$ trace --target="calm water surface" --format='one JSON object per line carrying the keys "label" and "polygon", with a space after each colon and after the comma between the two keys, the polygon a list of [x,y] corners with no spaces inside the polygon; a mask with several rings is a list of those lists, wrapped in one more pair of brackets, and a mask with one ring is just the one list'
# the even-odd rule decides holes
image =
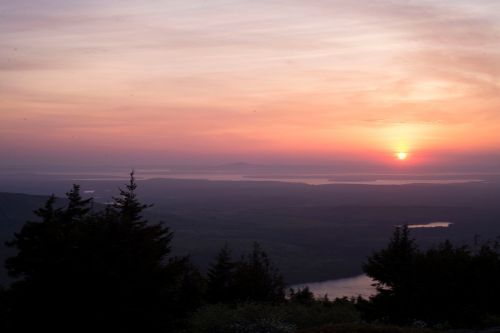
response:
{"label": "calm water surface", "polygon": [[374,283],[372,279],[365,275],[361,275],[353,277],[341,279],[331,280],[320,282],[314,282],[291,286],[294,288],[302,288],[307,286],[317,297],[321,297],[327,294],[330,299],[345,297],[354,297],[361,296],[365,298],[368,298],[376,293],[375,288],[371,285]]}
{"label": "calm water surface", "polygon": [[440,222],[434,222],[423,224],[414,224],[408,225],[408,228],[412,229],[421,228],[447,228],[453,224],[452,222],[447,222],[444,221]]}
{"label": "calm water surface", "polygon": [[[387,185],[429,184],[453,184],[477,182],[484,182],[484,180],[477,178],[449,178],[445,176],[442,178],[431,178],[427,179],[423,178],[416,179],[406,178],[396,178],[390,175],[386,178],[382,175],[375,175],[366,180],[366,176],[360,177],[352,176],[345,179],[345,175],[337,177],[331,174],[319,175],[302,174],[298,175],[252,175],[233,173],[195,173],[159,172],[142,172],[139,170],[136,175],[138,179],[170,178],[171,179],[191,179],[219,181],[274,181],[300,183],[312,185],[339,184],[366,185],[372,185],[376,186]],[[67,178],[75,181],[116,180],[128,180],[128,173],[111,173],[96,173],[68,174]],[[58,176],[64,176],[64,174],[59,173]]]}

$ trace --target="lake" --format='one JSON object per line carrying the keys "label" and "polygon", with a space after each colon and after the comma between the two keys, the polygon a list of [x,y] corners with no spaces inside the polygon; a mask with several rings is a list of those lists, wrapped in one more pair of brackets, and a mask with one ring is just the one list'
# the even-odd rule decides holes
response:
{"label": "lake", "polygon": [[365,298],[368,298],[376,293],[376,289],[371,285],[374,283],[372,279],[365,275],[354,276],[354,277],[316,282],[307,283],[290,286],[293,288],[303,288],[307,286],[313,292],[316,297],[321,297],[326,294],[331,299],[346,297],[354,297],[361,296]]}
{"label": "lake", "polygon": [[450,227],[453,223],[451,222],[444,221],[440,222],[434,222],[423,224],[412,224],[408,225],[408,228],[412,229],[423,228],[446,228]]}

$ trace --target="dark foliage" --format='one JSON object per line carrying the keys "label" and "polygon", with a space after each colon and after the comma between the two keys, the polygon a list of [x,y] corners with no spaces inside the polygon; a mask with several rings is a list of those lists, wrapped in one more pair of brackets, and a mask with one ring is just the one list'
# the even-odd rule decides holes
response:
{"label": "dark foliage", "polygon": [[234,299],[231,288],[232,288],[235,269],[236,267],[236,263],[232,261],[231,252],[227,243],[220,251],[217,256],[214,263],[209,268],[207,274],[207,297],[209,302],[214,303],[227,303],[233,301]]}
{"label": "dark foliage", "polygon": [[259,302],[282,302],[285,298],[285,286],[283,278],[276,267],[271,262],[267,254],[258,243],[254,243],[251,251],[248,255],[244,256],[238,261],[234,262],[231,260],[230,251],[227,245],[222,248],[215,261],[208,270],[208,292],[209,300],[213,303]]}
{"label": "dark foliage", "polygon": [[290,302],[295,303],[304,304],[306,305],[315,303],[315,299],[314,295],[307,286],[303,288],[295,290],[294,289],[290,289],[289,297],[290,301]]}
{"label": "dark foliage", "polygon": [[275,266],[271,263],[267,254],[258,243],[254,243],[251,253],[244,257],[237,263],[233,279],[232,288],[233,294],[236,300],[240,301],[269,302],[279,302],[284,300],[284,292],[285,286],[283,277]]}
{"label": "dark foliage", "polygon": [[91,210],[93,198],[83,199],[80,194],[80,185],[74,184],[72,189],[68,192],[66,194],[68,201],[67,207],[64,213],[63,218],[67,223],[72,222],[77,222],[85,219]]}
{"label": "dark foliage", "polygon": [[311,329],[307,329],[299,331],[299,333],[434,333],[438,333],[431,330],[411,328],[383,325],[354,324],[336,324],[334,325],[327,325],[322,327]]}
{"label": "dark foliage", "polygon": [[179,258],[170,256],[172,233],[164,224],[151,224],[141,217],[141,213],[147,206],[138,201],[135,191],[137,186],[132,172],[130,182],[115,200],[114,205],[97,214],[91,213],[91,201],[82,199],[77,185],[67,194],[68,204],[64,209],[54,209],[55,197],[50,197],[45,206],[35,212],[41,220],[27,222],[21,230],[8,245],[17,249],[18,253],[6,261],[7,272],[16,280],[3,296],[8,316],[8,328],[12,331],[23,331],[34,328],[55,330],[96,329],[106,328],[118,331],[135,331],[161,328],[165,330],[179,325],[194,308],[200,305],[202,278],[196,269],[192,267],[188,258]]}
{"label": "dark foliage", "polygon": [[[379,294],[374,301],[381,305],[377,307],[390,308],[390,316],[397,321],[402,320],[409,320],[413,318],[406,318],[408,314],[414,313],[416,304],[413,300],[415,299],[417,290],[416,285],[416,268],[415,264],[419,253],[415,240],[410,237],[408,226],[396,228],[386,248],[374,253],[363,266],[365,273],[376,281],[376,286]],[[382,314],[376,314],[382,316]]]}
{"label": "dark foliage", "polygon": [[191,320],[188,332],[193,333],[261,333],[265,332],[282,333],[294,333],[301,329],[323,326],[327,324],[348,323],[359,323],[359,314],[353,303],[345,300],[331,301],[318,300],[306,305],[295,302],[269,303],[241,303],[229,305],[225,304],[208,305],[198,310]]}
{"label": "dark foliage", "polygon": [[396,229],[387,247],[371,256],[363,267],[365,272],[376,281],[379,293],[368,302],[360,302],[360,308],[367,314],[369,319],[381,319],[400,324],[408,324],[418,321],[424,322],[429,325],[453,326],[464,327],[487,325],[486,318],[497,318],[500,313],[500,256],[497,243],[485,244],[477,251],[473,251],[467,246],[454,246],[451,242],[446,241],[425,251],[419,250],[410,235],[408,227]]}
{"label": "dark foliage", "polygon": [[394,327],[370,325],[335,325],[339,323],[360,323],[359,310],[366,319],[405,325],[443,327],[485,326],[500,323],[500,256],[497,243],[488,243],[473,250],[466,246],[456,246],[448,241],[426,250],[420,250],[407,227],[396,228],[387,246],[369,257],[363,269],[376,283],[378,294],[370,300],[355,299],[316,299],[308,288],[290,291],[288,299],[284,293],[285,287],[282,276],[258,243],[254,243],[250,253],[234,261],[227,245],[222,248],[207,272],[206,280],[192,264],[189,257],[176,257],[171,254],[172,232],[164,225],[151,223],[142,217],[143,211],[149,207],[138,200],[133,172],[128,184],[106,209],[94,213],[92,200],[82,198],[79,185],[74,185],[67,195],[65,207],[56,206],[56,197],[51,196],[42,208],[34,211],[39,220],[27,222],[8,245],[18,252],[6,261],[6,269],[15,282],[8,288],[0,291],[0,330],[8,332],[23,332],[31,330],[69,331],[100,330],[131,332],[163,331],[168,332],[190,329],[194,332],[269,332],[284,333],[317,327],[309,332],[414,332]]}

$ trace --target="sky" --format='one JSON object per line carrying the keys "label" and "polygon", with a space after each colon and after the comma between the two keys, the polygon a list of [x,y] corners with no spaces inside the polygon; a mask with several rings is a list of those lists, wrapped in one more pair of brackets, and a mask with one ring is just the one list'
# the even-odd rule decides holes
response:
{"label": "sky", "polygon": [[[385,165],[389,167],[475,165],[479,168],[498,169],[500,164],[500,2],[495,0],[452,1],[397,0],[91,0],[0,0],[0,164],[19,165],[41,164],[222,163],[241,161],[253,163],[335,163],[342,160],[363,165]],[[400,151],[408,154],[406,160],[397,160]]]}

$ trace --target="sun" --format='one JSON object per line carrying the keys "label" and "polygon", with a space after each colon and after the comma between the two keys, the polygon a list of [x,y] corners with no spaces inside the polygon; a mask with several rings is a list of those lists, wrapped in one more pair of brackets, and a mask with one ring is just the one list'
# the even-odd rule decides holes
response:
{"label": "sun", "polygon": [[406,152],[398,152],[396,155],[398,159],[402,161],[407,159],[408,155],[408,153]]}

